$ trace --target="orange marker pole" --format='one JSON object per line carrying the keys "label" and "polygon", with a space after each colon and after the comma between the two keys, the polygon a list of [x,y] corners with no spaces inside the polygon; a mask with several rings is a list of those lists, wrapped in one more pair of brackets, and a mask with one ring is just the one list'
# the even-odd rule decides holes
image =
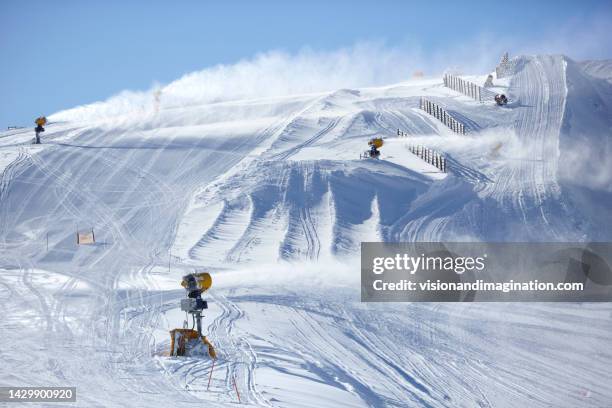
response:
{"label": "orange marker pole", "polygon": [[212,375],[213,372],[216,359],[213,359],[213,360],[210,372],[207,388],[207,392],[208,391],[210,386]]}
{"label": "orange marker pole", "polygon": [[234,385],[235,390],[238,398],[238,402],[241,403],[240,397],[236,383],[235,378],[235,377],[233,374],[232,377]]}

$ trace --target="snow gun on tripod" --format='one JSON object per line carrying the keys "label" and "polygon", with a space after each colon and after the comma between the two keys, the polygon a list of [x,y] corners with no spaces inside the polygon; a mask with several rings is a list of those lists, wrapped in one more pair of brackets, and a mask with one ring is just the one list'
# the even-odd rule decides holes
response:
{"label": "snow gun on tripod", "polygon": [[[186,318],[182,329],[174,329],[170,331],[171,339],[170,356],[187,356],[207,353],[211,358],[216,359],[216,353],[214,347],[202,333],[202,311],[208,308],[207,301],[201,298],[202,293],[208,290],[212,284],[212,279],[209,273],[204,272],[190,274],[183,277],[181,284],[185,289],[187,293],[187,298],[181,300],[181,310],[186,312]],[[188,316],[191,315],[192,323],[192,328],[188,328]]]}
{"label": "snow gun on tripod", "polygon": [[379,149],[383,146],[384,142],[382,137],[374,137],[368,141],[369,150],[365,151],[364,153],[360,155],[360,158],[373,158],[378,159],[380,156],[380,151]]}

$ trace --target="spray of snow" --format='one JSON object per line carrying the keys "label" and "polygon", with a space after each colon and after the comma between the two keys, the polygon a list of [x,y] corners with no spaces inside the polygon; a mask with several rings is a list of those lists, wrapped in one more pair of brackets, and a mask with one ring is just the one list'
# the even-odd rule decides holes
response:
{"label": "spray of snow", "polygon": [[426,76],[440,73],[450,65],[457,66],[458,61],[466,61],[459,68],[479,71],[489,69],[498,57],[498,52],[484,52],[491,49],[491,43],[485,39],[469,46],[458,47],[452,53],[437,53],[425,58],[420,45],[408,44],[397,47],[388,47],[381,43],[360,43],[351,47],[330,51],[317,51],[306,48],[294,54],[281,51],[269,51],[233,64],[213,66],[197,72],[190,73],[177,80],[166,85],[155,84],[148,91],[124,91],[104,101],[81,106],[53,114],[50,119],[57,121],[93,120],[103,118],[150,112],[160,109],[227,101],[272,97],[333,91],[339,89],[383,85],[408,80],[414,72],[424,72]]}
{"label": "spray of snow", "polygon": [[254,264],[234,269],[230,271],[218,274],[216,280],[216,287],[223,288],[259,286],[272,287],[276,286],[285,287],[293,287],[297,289],[301,287],[355,287],[359,285],[360,273],[359,259],[353,258],[341,259],[337,258],[319,259],[315,262],[305,262],[293,263],[284,261],[266,264]]}
{"label": "spray of snow", "polygon": [[66,120],[87,120],[91,118],[108,117],[153,110],[157,94],[161,108],[175,107],[235,100],[284,96],[288,95],[328,91],[340,88],[381,84],[405,78],[407,65],[419,66],[414,58],[410,64],[399,49],[389,49],[376,44],[361,44],[353,47],[329,52],[321,52],[305,49],[295,54],[278,51],[266,52],[230,65],[218,65],[188,74],[179,79],[164,86],[154,85],[151,90],[142,92],[132,91],[124,91],[102,102],[81,106],[55,114],[50,119],[59,121]]}
{"label": "spray of snow", "polygon": [[[612,193],[612,160],[607,152],[611,149],[605,145],[595,144],[590,144],[588,137],[576,142],[569,144],[563,151],[563,165],[559,169],[559,175],[562,181],[572,184],[585,187],[595,190],[599,190]],[[603,138],[590,135],[593,140],[605,140],[605,136]]]}
{"label": "spray of snow", "polygon": [[513,129],[509,128],[496,128],[494,129],[487,129],[474,134],[459,135],[455,134],[435,135],[411,135],[410,140],[411,144],[427,146],[431,148],[449,153],[452,155],[460,155],[469,154],[473,152],[478,155],[487,155],[497,157],[503,157],[515,159],[525,158],[529,148],[525,143],[520,141]]}

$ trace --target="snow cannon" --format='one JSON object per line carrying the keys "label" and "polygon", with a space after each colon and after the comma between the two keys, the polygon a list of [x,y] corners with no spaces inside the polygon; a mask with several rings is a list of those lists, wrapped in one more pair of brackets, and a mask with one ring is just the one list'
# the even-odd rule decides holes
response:
{"label": "snow cannon", "polygon": [[38,117],[35,121],[36,126],[35,131],[35,135],[34,144],[39,144],[41,143],[40,138],[40,134],[45,131],[44,127],[47,123],[47,121],[46,117],[42,116]]}
{"label": "snow cannon", "polygon": [[500,106],[506,105],[508,102],[508,101],[507,97],[503,94],[497,94],[494,99],[495,99],[496,104]]}
{"label": "snow cannon", "polygon": [[[202,297],[202,293],[208,290],[212,285],[212,278],[210,274],[206,272],[187,274],[182,278],[181,285],[187,292],[187,298],[181,300],[181,310],[185,312],[186,316],[182,329],[175,329],[170,331],[171,340],[170,353],[171,356],[192,356],[208,354],[212,359],[216,359],[216,352],[213,346],[207,338],[202,333],[202,311],[208,308],[208,304]],[[192,325],[189,329],[189,315],[191,315]]]}
{"label": "snow cannon", "polygon": [[368,154],[370,158],[379,158],[381,152],[377,149],[380,149],[383,145],[384,143],[382,137],[376,137],[378,138],[373,138],[367,143],[370,147]]}

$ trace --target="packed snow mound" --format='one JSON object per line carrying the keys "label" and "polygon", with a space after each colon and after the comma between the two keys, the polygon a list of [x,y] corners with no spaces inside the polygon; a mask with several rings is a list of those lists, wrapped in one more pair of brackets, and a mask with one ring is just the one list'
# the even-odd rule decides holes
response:
{"label": "packed snow mound", "polygon": [[[510,102],[504,107],[478,102],[443,86],[442,78],[419,79],[381,87],[355,88],[353,83],[342,84],[339,90],[305,93],[257,98],[235,95],[231,101],[214,98],[186,104],[166,104],[164,93],[142,95],[142,103],[105,103],[54,114],[40,145],[31,145],[32,129],[20,129],[0,134],[0,331],[11,346],[0,351],[4,367],[0,380],[5,385],[76,385],[81,405],[201,406],[223,406],[237,401],[235,391],[252,406],[551,406],[601,406],[610,401],[610,310],[607,304],[367,305],[358,303],[359,243],[364,241],[557,240],[610,240],[609,179],[611,97],[608,82],[564,56],[518,56],[515,74],[496,82],[495,92],[506,93]],[[182,326],[180,276],[195,269],[209,269],[215,277],[206,321],[208,336],[220,354],[209,386],[210,360],[168,358],[169,329]],[[438,104],[467,126],[467,135],[459,135],[419,108],[422,96]],[[446,155],[448,174],[409,152],[413,146],[425,146]],[[379,159],[360,159],[370,137],[385,137]],[[95,230],[96,245],[76,245],[75,232]],[[487,74],[468,77],[482,84]]]}
{"label": "packed snow mound", "polygon": [[383,161],[368,160],[336,161],[325,160],[311,161],[269,161],[257,162],[246,172],[232,178],[219,188],[203,192],[196,197],[196,205],[190,210],[195,213],[209,211],[210,223],[194,237],[198,242],[173,249],[176,254],[187,252],[189,257],[204,262],[256,261],[260,259],[312,259],[357,253],[362,241],[386,239],[390,228],[407,210],[417,196],[428,189],[432,180],[423,174]]}

